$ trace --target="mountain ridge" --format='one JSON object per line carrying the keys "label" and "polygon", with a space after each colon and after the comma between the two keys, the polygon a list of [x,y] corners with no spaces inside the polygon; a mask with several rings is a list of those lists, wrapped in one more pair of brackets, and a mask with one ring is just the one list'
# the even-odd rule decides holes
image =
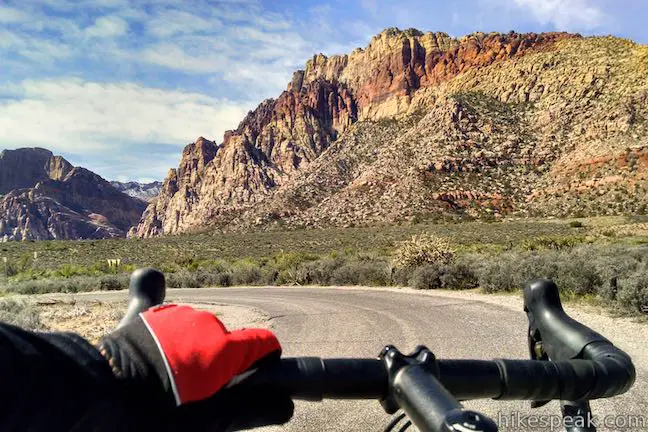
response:
{"label": "mountain ridge", "polygon": [[[561,40],[581,37],[564,33],[530,34],[511,33],[507,35],[476,33],[460,39],[454,39],[442,33],[425,33],[409,30],[388,29],[373,38],[368,48],[355,50],[351,55],[326,57],[318,54],[306,63],[304,70],[296,71],[286,90],[278,98],[266,100],[246,116],[235,130],[226,132],[222,144],[213,146],[213,157],[209,156],[193,176],[182,179],[172,176],[165,180],[171,187],[164,188],[156,203],[150,205],[139,224],[130,234],[144,237],[166,233],[175,233],[211,225],[227,225],[233,214],[259,212],[254,206],[288,185],[357,122],[378,120],[408,114],[419,101],[414,100],[421,89],[433,87],[454,77],[465,69],[479,67],[508,58],[545,50]],[[183,154],[181,165],[201,157],[188,147]],[[254,215],[254,220],[265,220],[265,216]]]}
{"label": "mountain ridge", "polygon": [[[643,153],[647,143],[648,47],[615,37],[587,37],[564,33],[475,33],[456,40],[443,33],[424,33],[414,30],[388,29],[373,38],[367,47],[342,56],[315,55],[295,74],[279,98],[266,100],[243,119],[236,130],[226,132],[222,145],[202,138],[184,150],[179,170],[171,171],[157,200],[150,205],[130,235],[142,237],[180,233],[209,227],[232,230],[280,225],[292,227],[342,226],[397,222],[439,217],[567,216],[633,213],[645,208],[647,195]],[[628,158],[635,162],[615,163]]]}
{"label": "mountain ridge", "polygon": [[51,151],[40,148],[23,148],[15,150],[5,150],[0,153],[0,190],[5,192],[0,198],[0,241],[24,240],[77,239],[96,239],[118,237],[124,237],[129,229],[140,217],[147,204],[123,194],[98,175],[82,167],[75,167],[60,156],[54,156]]}

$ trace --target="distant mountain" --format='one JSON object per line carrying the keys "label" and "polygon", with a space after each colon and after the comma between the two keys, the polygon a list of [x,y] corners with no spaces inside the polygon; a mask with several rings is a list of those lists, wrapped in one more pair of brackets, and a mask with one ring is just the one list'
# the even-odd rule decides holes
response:
{"label": "distant mountain", "polygon": [[629,214],[646,212],[648,198],[648,46],[613,37],[587,37],[564,33],[474,33],[457,39],[445,34],[390,28],[375,36],[367,47],[339,56],[316,55],[294,74],[285,91],[275,99],[265,100],[243,119],[236,130],[226,132],[220,143],[201,138],[186,147],[177,169],[170,170],[158,198],[151,203],[131,235],[145,237],[215,227],[233,231],[274,226],[307,227],[362,225],[431,219],[439,217],[564,216]]}
{"label": "distant mountain", "polygon": [[126,194],[132,197],[137,198],[148,203],[159,194],[163,182],[157,181],[150,183],[126,182],[110,181],[111,185],[121,192]]}
{"label": "distant mountain", "polygon": [[32,187],[38,182],[50,179],[55,180],[61,180],[74,168],[71,164],[61,156],[55,156],[48,150],[41,148],[30,148],[32,149],[3,150],[0,154],[0,195],[4,194],[15,189],[28,188]]}
{"label": "distant mountain", "polygon": [[50,151],[39,148],[23,148],[15,150],[5,150],[0,153],[0,205],[0,241],[24,240],[77,239],[96,239],[116,237],[124,237],[129,228],[139,220],[146,203],[122,193],[98,175],[86,169],[73,166],[62,157],[53,155]]}

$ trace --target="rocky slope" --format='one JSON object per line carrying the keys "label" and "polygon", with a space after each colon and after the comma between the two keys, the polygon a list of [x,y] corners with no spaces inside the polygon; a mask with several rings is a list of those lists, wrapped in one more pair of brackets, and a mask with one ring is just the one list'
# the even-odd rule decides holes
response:
{"label": "rocky slope", "polygon": [[170,172],[156,201],[150,204],[132,235],[143,236],[183,232],[208,226],[231,229],[278,224],[293,226],[352,225],[451,216],[551,215],[608,214],[644,211],[647,203],[646,171],[648,144],[648,47],[617,38],[586,38],[564,33],[530,34],[475,33],[457,40],[445,34],[389,29],[374,37],[369,46],[344,56],[314,56],[302,71],[296,71],[287,89],[277,99],[264,101],[218,144],[202,138],[185,148],[179,168]]}
{"label": "rocky slope", "polygon": [[155,198],[159,193],[162,186],[162,182],[157,181],[149,183],[128,182],[110,181],[111,185],[119,191],[128,195],[146,202],[149,202]]}
{"label": "rocky slope", "polygon": [[0,189],[6,192],[0,199],[0,241],[21,240],[75,239],[94,239],[116,237],[123,237],[131,226],[140,218],[146,203],[123,194],[101,177],[84,168],[74,167],[64,159],[44,149],[20,149],[9,151],[3,151],[0,155],[0,164],[4,163],[1,172]]}

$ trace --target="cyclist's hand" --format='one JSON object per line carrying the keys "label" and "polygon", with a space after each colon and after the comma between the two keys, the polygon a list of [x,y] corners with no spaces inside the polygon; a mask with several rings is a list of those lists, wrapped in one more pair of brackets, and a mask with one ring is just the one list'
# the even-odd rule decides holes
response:
{"label": "cyclist's hand", "polygon": [[235,386],[223,389],[232,378],[262,363],[277,361],[281,353],[281,347],[275,335],[267,329],[246,329],[229,332],[215,315],[186,306],[164,305],[147,310],[127,325],[105,337],[99,342],[99,350],[108,361],[116,377],[124,380],[135,389],[145,388],[148,395],[164,395],[159,398],[159,404],[177,407],[170,411],[168,421],[185,430],[231,430],[286,422],[292,417],[293,405],[289,397],[283,394],[246,391]]}

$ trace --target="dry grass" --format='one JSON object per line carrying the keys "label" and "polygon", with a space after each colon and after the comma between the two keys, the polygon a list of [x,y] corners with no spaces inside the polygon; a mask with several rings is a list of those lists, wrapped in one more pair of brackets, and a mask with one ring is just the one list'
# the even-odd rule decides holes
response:
{"label": "dry grass", "polygon": [[119,321],[123,317],[126,307],[126,302],[88,302],[78,303],[74,301],[53,301],[49,302],[38,302],[36,305],[41,321],[48,330],[78,333],[94,343],[98,341],[100,337],[114,330]]}

